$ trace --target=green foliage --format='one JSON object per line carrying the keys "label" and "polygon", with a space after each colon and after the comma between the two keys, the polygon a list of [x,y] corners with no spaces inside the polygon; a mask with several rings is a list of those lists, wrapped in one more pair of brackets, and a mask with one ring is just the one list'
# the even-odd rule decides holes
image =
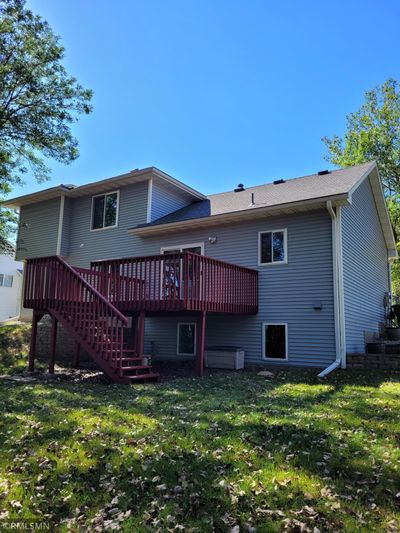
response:
{"label": "green foliage", "polygon": [[[396,241],[398,251],[400,252],[400,193],[391,195],[387,199],[387,203]],[[400,263],[397,259],[397,261],[393,262],[391,267],[392,275],[392,291],[396,296],[400,296]]]}
{"label": "green foliage", "polygon": [[[335,165],[342,167],[355,165],[374,160],[377,162],[385,191],[393,227],[397,240],[400,236],[400,83],[393,79],[389,79],[384,83],[365,93],[365,101],[358,111],[347,116],[347,130],[342,138],[336,135],[331,138],[323,137],[323,141],[327,147],[329,152],[326,159]],[[392,264],[392,292],[400,297],[400,266],[398,261]],[[398,242],[398,249],[400,252],[400,242]]]}
{"label": "green foliage", "polygon": [[0,327],[0,373],[9,373],[21,370],[26,370],[26,355],[28,351],[31,330],[31,326],[27,324],[13,324]]}
{"label": "green foliage", "polygon": [[0,380],[0,515],[3,519],[45,517],[54,523],[53,531],[63,531],[188,532],[352,532],[396,532],[399,526],[399,469],[400,451],[398,446],[400,385],[395,373],[338,372],[322,382],[317,379],[315,369],[278,371],[274,380],[267,381],[251,372],[213,374],[203,379],[179,379],[154,385],[126,386],[52,381],[24,384]]}
{"label": "green foliage", "polygon": [[[22,176],[28,172],[32,173],[39,182],[49,178],[49,171],[44,159],[49,158],[67,164],[78,157],[77,140],[72,136],[71,126],[77,119],[78,115],[90,113],[92,92],[82,87],[75,78],[69,76],[63,65],[64,49],[46,21],[25,8],[25,0],[0,0],[0,198],[9,193],[13,184],[22,184]],[[0,210],[0,233],[4,240],[13,228],[13,218],[8,210]]]}
{"label": "green foliage", "polygon": [[335,135],[331,138],[323,137],[323,141],[327,147],[329,152],[326,159],[335,165],[342,167],[355,165],[374,160],[378,163],[380,174],[386,189],[400,192],[400,90],[399,83],[393,79],[389,79],[383,84],[365,93],[365,101],[358,111],[347,116],[347,130],[343,138]]}

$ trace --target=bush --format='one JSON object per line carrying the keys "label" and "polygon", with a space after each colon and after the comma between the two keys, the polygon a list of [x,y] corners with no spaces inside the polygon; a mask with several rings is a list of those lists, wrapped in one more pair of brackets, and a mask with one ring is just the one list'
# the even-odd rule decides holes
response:
{"label": "bush", "polygon": [[13,324],[0,327],[0,372],[7,373],[17,369],[22,370],[26,368],[27,360],[27,354],[29,350],[29,346],[31,330],[31,326],[27,324]]}

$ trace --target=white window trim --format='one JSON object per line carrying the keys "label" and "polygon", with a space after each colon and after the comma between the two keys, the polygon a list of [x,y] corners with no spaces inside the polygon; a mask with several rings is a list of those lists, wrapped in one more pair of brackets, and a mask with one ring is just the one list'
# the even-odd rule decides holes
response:
{"label": "white window trim", "polygon": [[[0,274],[0,276],[2,276],[1,280],[0,287],[8,288],[12,288],[14,284],[14,275],[12,274]],[[6,277],[11,278],[11,286],[9,285],[5,285],[5,281]]]}
{"label": "white window trim", "polygon": [[[115,191],[111,191],[92,196],[91,205],[90,226],[90,230],[91,232],[95,232],[107,230],[112,229],[118,227],[119,215],[120,194],[120,190],[113,190]],[[93,229],[92,227],[93,221],[93,217],[94,199],[103,196],[113,195],[111,194],[117,194],[117,201],[116,220],[116,224],[112,226],[108,226],[100,228]],[[104,225],[105,210],[104,208],[103,219],[103,223]]]}
{"label": "white window trim", "polygon": [[[262,322],[262,356],[263,360],[279,362],[280,361],[288,361],[288,324],[280,322]],[[265,332],[266,326],[274,326],[276,325],[285,326],[285,359],[281,358],[267,357],[265,353]]]}
{"label": "white window trim", "polygon": [[179,253],[181,253],[183,248],[191,248],[200,247],[201,249],[201,255],[204,255],[204,246],[205,248],[204,242],[200,242],[198,243],[184,244],[171,246],[161,247],[160,249],[160,253],[162,254],[166,251],[174,250],[179,249]]}
{"label": "white window trim", "polygon": [[[288,263],[288,256],[287,233],[287,228],[282,229],[275,229],[260,231],[258,233],[258,266],[263,266],[280,265]],[[284,253],[285,257],[284,261],[274,261],[272,253],[272,261],[268,263],[261,262],[261,235],[268,233],[277,233],[282,231],[284,235]]]}
{"label": "white window trim", "polygon": [[[195,356],[196,354],[197,334],[197,326],[196,322],[178,322],[177,325],[177,344],[176,349],[177,355],[184,356]],[[179,350],[179,327],[183,325],[194,325],[194,352],[192,353],[181,353]]]}

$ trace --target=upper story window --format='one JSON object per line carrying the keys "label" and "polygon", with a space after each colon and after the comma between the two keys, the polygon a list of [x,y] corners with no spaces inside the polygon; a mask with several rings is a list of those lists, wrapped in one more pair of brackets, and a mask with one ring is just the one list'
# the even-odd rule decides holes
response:
{"label": "upper story window", "polygon": [[118,224],[119,196],[119,191],[112,192],[92,197],[92,207],[91,226],[91,230],[97,230],[116,227]]}
{"label": "upper story window", "polygon": [[13,283],[13,275],[0,274],[0,286],[7,287],[12,287]]}
{"label": "upper story window", "polygon": [[259,255],[258,261],[259,265],[266,265],[278,263],[287,263],[287,232],[286,228],[281,230],[278,230],[259,232],[259,241],[258,245]]}

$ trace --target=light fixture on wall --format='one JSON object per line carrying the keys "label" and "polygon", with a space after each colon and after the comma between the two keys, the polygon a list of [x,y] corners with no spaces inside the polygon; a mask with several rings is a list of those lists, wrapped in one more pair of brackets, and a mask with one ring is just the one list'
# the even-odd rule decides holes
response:
{"label": "light fixture on wall", "polygon": [[214,237],[209,237],[208,240],[210,244],[215,244],[217,242],[217,238],[216,236]]}

